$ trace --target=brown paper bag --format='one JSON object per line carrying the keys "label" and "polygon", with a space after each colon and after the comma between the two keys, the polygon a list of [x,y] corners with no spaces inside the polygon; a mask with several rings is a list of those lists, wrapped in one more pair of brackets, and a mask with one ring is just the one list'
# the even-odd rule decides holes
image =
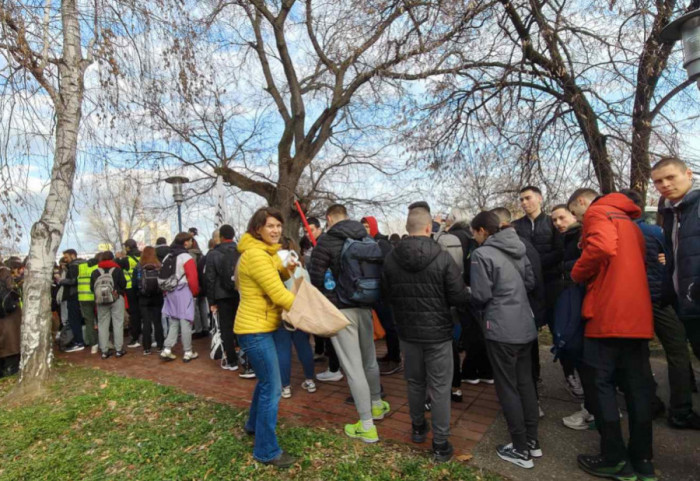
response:
{"label": "brown paper bag", "polygon": [[282,319],[295,328],[311,334],[327,337],[331,337],[349,325],[347,318],[317,289],[309,283],[305,282],[303,277],[296,278],[291,292],[295,294],[295,300],[290,311],[283,311]]}

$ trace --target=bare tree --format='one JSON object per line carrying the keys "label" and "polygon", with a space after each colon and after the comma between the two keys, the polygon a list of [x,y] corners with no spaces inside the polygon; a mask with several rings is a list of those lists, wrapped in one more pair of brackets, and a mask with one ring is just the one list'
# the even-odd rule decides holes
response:
{"label": "bare tree", "polygon": [[[677,97],[689,84],[679,67],[666,68],[674,50],[672,46],[661,42],[659,34],[674,13],[677,1],[641,1],[588,2],[585,8],[581,3],[568,0],[500,0],[485,25],[480,58],[466,64],[462,72],[441,79],[432,86],[436,98],[422,104],[433,127],[418,130],[419,147],[437,152],[437,159],[447,160],[466,145],[474,142],[494,148],[505,161],[518,166],[524,180],[542,180],[554,187],[576,175],[581,183],[593,178],[603,192],[613,192],[618,186],[629,185],[645,193],[650,169],[651,157],[677,149],[680,130],[674,118],[689,104],[698,105],[690,96]],[[675,98],[675,111],[664,112]]]}
{"label": "bare tree", "polygon": [[[318,180],[336,167],[352,166],[378,167],[377,174],[387,166],[376,163],[385,143],[343,149],[364,134],[376,133],[377,106],[400,97],[403,82],[452,72],[463,63],[463,43],[479,15],[487,8],[487,1],[407,0],[385,2],[321,1],[316,0],[271,2],[260,0],[238,0],[210,3],[211,11],[202,21],[210,33],[201,36],[190,59],[194,68],[168,63],[179,85],[176,96],[163,78],[152,80],[142,103],[147,106],[154,122],[165,134],[159,138],[162,156],[172,158],[174,151],[178,161],[195,168],[209,178],[221,177],[227,184],[258,195],[285,213],[287,234],[296,235],[299,219],[293,214],[295,196],[308,206],[315,197],[329,197],[312,190],[320,185]],[[302,183],[306,169],[319,160],[331,169],[320,166]],[[213,71],[207,72],[203,59]],[[151,155],[159,149],[148,149]],[[392,166],[385,171],[396,172]]]}

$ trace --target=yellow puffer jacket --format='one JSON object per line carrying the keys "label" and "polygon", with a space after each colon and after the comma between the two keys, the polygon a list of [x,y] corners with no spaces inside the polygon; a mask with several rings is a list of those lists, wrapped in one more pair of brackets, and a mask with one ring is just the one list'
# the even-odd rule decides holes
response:
{"label": "yellow puffer jacket", "polygon": [[280,248],[279,244],[269,245],[245,233],[238,245],[238,249],[241,255],[238,266],[238,277],[240,301],[235,321],[234,333],[239,334],[248,334],[272,332],[278,329],[280,322],[282,309],[290,310],[294,300],[294,295],[286,289],[283,280],[289,279],[289,273],[283,266],[280,258],[276,253]]}

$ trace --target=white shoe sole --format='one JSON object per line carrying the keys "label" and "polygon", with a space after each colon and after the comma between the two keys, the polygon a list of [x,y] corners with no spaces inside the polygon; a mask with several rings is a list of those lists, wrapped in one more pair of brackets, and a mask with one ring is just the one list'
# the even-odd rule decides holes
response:
{"label": "white shoe sole", "polygon": [[337,382],[342,380],[344,376],[342,375],[339,376],[331,378],[321,378],[318,376],[316,376],[317,381],[326,382]]}
{"label": "white shoe sole", "polygon": [[526,469],[530,469],[534,468],[534,463],[532,460],[526,461],[521,460],[513,458],[503,456],[500,452],[497,451],[497,455],[503,460],[509,462],[518,466]]}
{"label": "white shoe sole", "polygon": [[471,385],[478,385],[480,382],[480,380],[476,379],[463,379],[462,382],[465,382]]}
{"label": "white shoe sole", "polygon": [[317,388],[314,386],[313,388],[309,388],[302,385],[302,388],[308,392],[311,393],[313,393],[317,391]]}
{"label": "white shoe sole", "polygon": [[529,450],[531,457],[535,458],[539,458],[543,457],[543,453],[541,449],[538,449],[534,450]]}
{"label": "white shoe sole", "polygon": [[564,426],[570,429],[580,431],[588,430],[589,428],[589,423],[583,424],[578,424],[568,423],[564,420],[561,421],[564,425]]}

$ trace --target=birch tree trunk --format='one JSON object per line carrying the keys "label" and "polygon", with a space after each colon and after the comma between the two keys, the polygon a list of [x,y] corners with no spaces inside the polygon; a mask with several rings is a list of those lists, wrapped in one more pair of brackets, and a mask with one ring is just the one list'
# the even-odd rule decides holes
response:
{"label": "birch tree trunk", "polygon": [[19,394],[29,395],[40,390],[49,373],[53,359],[51,332],[51,280],[56,254],[62,239],[71,199],[76,167],[76,155],[84,88],[84,72],[88,62],[82,58],[81,37],[76,0],[63,0],[61,4],[63,50],[59,70],[58,91],[46,88],[53,101],[57,118],[55,151],[49,191],[40,219],[32,226],[29,257],[24,286],[24,304],[22,324],[20,375],[19,382]]}

